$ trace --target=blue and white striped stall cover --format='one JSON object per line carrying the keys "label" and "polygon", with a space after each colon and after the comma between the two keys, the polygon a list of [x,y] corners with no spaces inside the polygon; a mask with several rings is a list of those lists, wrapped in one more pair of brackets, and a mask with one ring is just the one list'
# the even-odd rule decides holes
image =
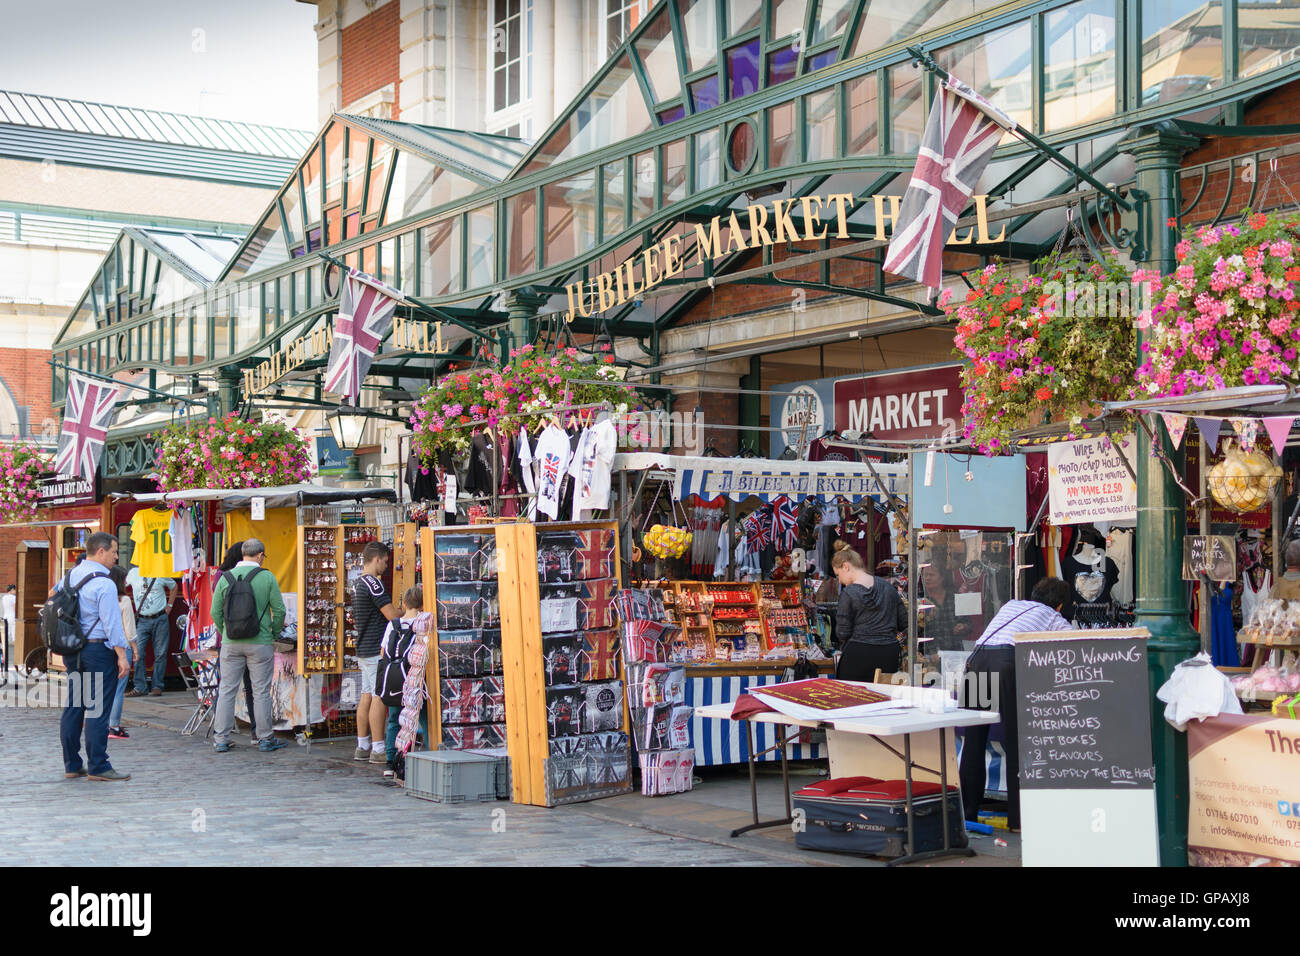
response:
{"label": "blue and white striped stall cover", "polygon": [[[693,716],[690,725],[691,739],[695,752],[696,766],[714,766],[747,762],[747,753],[744,723],[740,721],[709,719]],[[747,675],[747,676],[688,678],[686,682],[686,704],[697,707],[734,701],[748,689],[782,682],[782,675]],[[774,745],[778,738],[777,731],[784,729],[776,725],[752,722],[756,750],[763,750]],[[827,758],[826,748],[816,744],[803,745],[794,743],[787,746],[787,757],[794,760]],[[760,761],[780,761],[780,754],[774,751],[756,758]]]}
{"label": "blue and white striped stall cover", "polygon": [[[854,501],[883,493],[872,472],[865,464],[842,462],[818,462],[712,457],[678,456],[642,452],[615,455],[613,470],[667,470],[675,473],[673,498],[681,502],[694,494],[707,501],[723,496],[739,502],[752,496],[769,503],[784,495],[798,502],[812,496],[827,500],[840,496]],[[881,463],[873,463],[874,471],[892,493],[903,493],[907,474],[907,463]]]}

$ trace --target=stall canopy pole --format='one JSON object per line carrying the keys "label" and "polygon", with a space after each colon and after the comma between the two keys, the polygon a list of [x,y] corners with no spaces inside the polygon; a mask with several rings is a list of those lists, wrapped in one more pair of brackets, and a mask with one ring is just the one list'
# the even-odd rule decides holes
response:
{"label": "stall canopy pole", "polygon": [[[917,607],[919,600],[919,576],[917,565],[916,531],[913,518],[910,512],[906,512],[908,528],[908,577],[909,581],[908,596],[908,677],[909,685],[915,686],[917,682],[916,674],[917,638]],[[914,455],[909,453],[907,476],[907,491],[909,507],[915,507],[914,482],[915,466]]]}
{"label": "stall canopy pole", "polygon": [[[1208,575],[1202,574],[1198,586],[1200,610],[1199,617],[1199,631],[1202,651],[1207,653],[1211,651],[1212,640],[1211,625],[1211,593]],[[1207,478],[1208,454],[1207,443],[1202,435],[1199,446],[1198,491],[1202,499],[1199,510],[1199,533],[1204,536],[1210,534],[1210,503],[1204,500],[1207,490]]]}

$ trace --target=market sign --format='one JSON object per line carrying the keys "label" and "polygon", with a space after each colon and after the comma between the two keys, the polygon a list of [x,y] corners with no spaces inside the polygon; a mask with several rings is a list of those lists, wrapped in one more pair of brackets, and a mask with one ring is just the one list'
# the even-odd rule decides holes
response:
{"label": "market sign", "polygon": [[[584,281],[566,285],[569,307],[564,317],[568,322],[579,316],[591,317],[636,298],[687,268],[707,265],[731,254],[791,242],[808,242],[826,239],[851,239],[847,223],[857,198],[851,193],[773,199],[772,203],[748,205],[744,211],[732,210],[680,233],[673,233],[612,269]],[[978,223],[963,236],[955,225],[946,245],[989,244],[1004,242],[1006,227],[996,236],[990,236],[987,209],[988,195],[973,195]],[[877,241],[888,242],[886,224],[895,225],[900,205],[900,196],[873,195]],[[803,227],[801,232],[790,214],[797,211]]]}
{"label": "market sign", "polygon": [[1288,718],[1237,714],[1222,714],[1202,720],[1194,719],[1187,723],[1189,764],[1190,807],[1188,833],[1189,864],[1196,866],[1250,866],[1300,863],[1300,765],[1300,721]]}
{"label": "market sign", "polygon": [[1136,521],[1137,488],[1129,469],[1135,469],[1136,443],[1133,434],[1119,437],[1127,467],[1111,440],[1105,436],[1077,441],[1054,444],[1048,447],[1049,501],[1050,522],[1054,525],[1109,521]]}
{"label": "market sign", "polygon": [[783,495],[798,501],[811,495],[827,499],[842,495],[852,500],[878,493],[879,487],[866,469],[837,473],[823,470],[801,469],[796,466],[780,471],[762,470],[748,471],[729,464],[721,464],[717,470],[706,468],[682,468],[677,471],[674,488],[674,500],[681,500],[695,494],[708,501],[722,495],[738,501],[752,495],[769,502]]}
{"label": "market sign", "polygon": [[813,387],[808,385],[798,385],[786,395],[779,411],[779,427],[782,429],[786,445],[796,448],[802,447],[806,448],[808,443],[821,436],[825,430],[825,412],[821,398]]}
{"label": "market sign", "polygon": [[960,381],[961,364],[904,372],[884,373],[838,380],[834,384],[834,421],[840,430],[853,430],[880,440],[930,439],[959,433],[961,427],[960,414],[963,399]]}
{"label": "market sign", "polygon": [[335,439],[331,436],[316,436],[315,443],[319,474],[325,476],[334,476],[341,475],[346,469],[348,453],[339,448]]}
{"label": "market sign", "polygon": [[38,492],[37,507],[41,508],[70,505],[95,504],[96,498],[94,483],[83,478],[60,475],[54,475],[40,479],[38,483]]}

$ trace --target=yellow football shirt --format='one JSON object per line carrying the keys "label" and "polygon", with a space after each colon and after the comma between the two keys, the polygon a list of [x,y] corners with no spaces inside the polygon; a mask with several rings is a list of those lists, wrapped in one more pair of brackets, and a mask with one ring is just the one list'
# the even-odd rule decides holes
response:
{"label": "yellow football shirt", "polygon": [[172,562],[172,542],[169,529],[171,518],[170,510],[158,510],[151,508],[136,512],[131,521],[131,539],[134,544],[132,562],[139,566],[142,577],[176,577]]}

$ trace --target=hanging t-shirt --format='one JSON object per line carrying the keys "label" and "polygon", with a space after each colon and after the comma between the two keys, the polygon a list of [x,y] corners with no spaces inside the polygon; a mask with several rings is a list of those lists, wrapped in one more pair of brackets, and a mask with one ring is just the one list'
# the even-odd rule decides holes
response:
{"label": "hanging t-shirt", "polygon": [[1076,601],[1087,603],[1102,603],[1110,600],[1113,587],[1120,576],[1115,562],[1099,549],[1089,550],[1086,545],[1079,554],[1066,555],[1062,560],[1063,579],[1074,589]]}
{"label": "hanging t-shirt", "polygon": [[189,608],[186,619],[185,640],[185,651],[196,651],[213,647],[218,643],[219,635],[211,617],[213,592],[222,572],[217,568],[210,567],[203,570],[191,570],[184,577],[182,583],[182,594]]}
{"label": "hanging t-shirt", "polygon": [[190,510],[187,508],[174,513],[169,523],[169,532],[172,544],[172,572],[179,576],[190,570],[194,563],[193,550],[193,524]]}
{"label": "hanging t-shirt", "polygon": [[575,480],[575,489],[572,514],[575,521],[589,516],[581,513],[608,509],[611,486],[611,467],[617,444],[617,434],[612,422],[607,419],[597,423],[582,434],[578,450],[570,470]]}
{"label": "hanging t-shirt", "polygon": [[150,508],[136,512],[131,521],[131,539],[135,545],[131,561],[140,568],[141,576],[175,578],[172,554],[172,538],[170,532],[172,512]]}
{"label": "hanging t-shirt", "polygon": [[524,489],[530,497],[527,511],[528,521],[535,521],[537,510],[536,486],[534,471],[534,458],[526,428],[521,428],[518,437],[516,453],[519,464]]}
{"label": "hanging t-shirt", "polygon": [[533,455],[537,470],[537,509],[552,519],[557,517],[561,493],[561,481],[566,472],[571,455],[569,437],[564,431],[553,425],[549,425],[540,437]]}
{"label": "hanging t-shirt", "polygon": [[1134,604],[1134,591],[1132,549],[1134,532],[1128,529],[1112,528],[1107,537],[1106,556],[1115,562],[1118,573],[1118,578],[1112,594],[1115,600],[1122,604]]}

